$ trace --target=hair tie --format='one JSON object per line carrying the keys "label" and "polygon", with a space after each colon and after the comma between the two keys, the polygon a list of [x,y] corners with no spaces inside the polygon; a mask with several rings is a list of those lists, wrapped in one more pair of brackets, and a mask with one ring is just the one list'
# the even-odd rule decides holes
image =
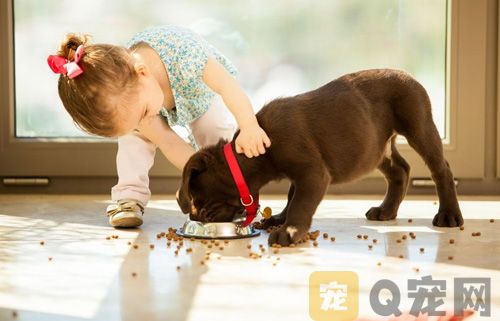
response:
{"label": "hair tie", "polygon": [[67,75],[71,80],[84,72],[78,64],[84,52],[84,45],[79,45],[75,52],[74,59],[72,62],[61,56],[55,55],[49,55],[47,61],[49,66],[54,73]]}

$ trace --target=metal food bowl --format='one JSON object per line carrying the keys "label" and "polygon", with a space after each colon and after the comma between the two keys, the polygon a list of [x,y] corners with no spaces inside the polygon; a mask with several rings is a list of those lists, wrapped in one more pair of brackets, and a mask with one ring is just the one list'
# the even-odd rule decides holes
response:
{"label": "metal food bowl", "polygon": [[235,239],[252,237],[260,235],[260,231],[255,229],[251,224],[245,227],[242,227],[240,222],[220,222],[214,223],[212,222],[204,223],[197,221],[193,221],[188,218],[182,227],[177,230],[176,234],[180,236],[189,238],[212,239]]}

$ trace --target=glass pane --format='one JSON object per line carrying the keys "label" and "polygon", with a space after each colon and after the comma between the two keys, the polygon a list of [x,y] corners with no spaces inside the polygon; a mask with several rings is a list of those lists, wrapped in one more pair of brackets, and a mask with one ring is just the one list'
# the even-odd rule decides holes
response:
{"label": "glass pane", "polygon": [[15,21],[16,133],[18,137],[38,137],[85,136],[74,125],[62,106],[57,93],[57,76],[52,73],[45,62],[47,55],[54,53],[65,32],[81,32],[93,35],[93,42],[107,42],[123,45],[135,33],[149,26],[161,24],[171,24],[187,26],[200,33],[232,60],[239,70],[238,77],[257,111],[267,101],[279,96],[296,94],[313,89],[343,74],[367,68],[392,68],[403,69],[414,75],[428,91],[433,104],[435,120],[442,137],[445,138],[445,88],[446,0],[349,0],[320,0],[316,1],[292,0],[211,1],[197,0],[174,1],[156,0],[139,1],[133,0],[88,0],[79,4],[75,10],[75,1],[45,0],[14,0]]}

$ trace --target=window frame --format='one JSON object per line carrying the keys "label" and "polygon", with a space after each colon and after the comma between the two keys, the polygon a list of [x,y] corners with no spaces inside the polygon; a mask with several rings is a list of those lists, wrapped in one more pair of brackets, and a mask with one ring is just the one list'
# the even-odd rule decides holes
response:
{"label": "window frame", "polygon": [[[448,0],[448,6],[447,57],[446,88],[449,143],[444,144],[445,156],[451,165],[456,179],[483,179],[485,175],[485,134],[487,63],[486,59],[489,41],[487,24],[488,10],[492,4],[498,5],[498,0],[471,1],[463,0]],[[0,43],[5,44],[0,48],[0,177],[35,176],[58,177],[116,177],[116,157],[117,143],[108,141],[98,141],[83,138],[67,139],[15,138],[15,100],[13,19],[13,1],[0,1]],[[399,145],[399,150],[412,167],[412,177],[429,177],[430,173],[421,159],[408,145]],[[150,172],[150,177],[179,179],[181,173],[163,157],[161,153],[157,153],[154,166]],[[500,177],[500,131],[497,130],[496,159],[496,177]],[[369,177],[381,180],[380,175],[374,172]],[[500,112],[498,116],[495,127],[500,123]],[[500,104],[499,97],[497,109]]]}

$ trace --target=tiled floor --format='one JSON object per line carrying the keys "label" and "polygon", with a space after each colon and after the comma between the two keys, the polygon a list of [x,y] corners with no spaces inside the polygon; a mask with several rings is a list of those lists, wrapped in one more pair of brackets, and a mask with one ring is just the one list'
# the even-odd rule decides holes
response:
{"label": "tiled floor", "polygon": [[[157,196],[148,206],[144,224],[140,229],[116,230],[108,226],[104,213],[107,196],[29,196],[1,195],[0,200],[0,320],[145,320],[309,320],[309,277],[313,271],[353,271],[359,278],[359,315],[376,317],[368,296],[376,282],[383,279],[393,280],[401,292],[400,310],[408,311],[414,302],[408,289],[408,280],[431,275],[434,280],[445,280],[447,289],[440,288],[446,296],[437,310],[454,309],[454,279],[466,277],[491,278],[491,317],[475,316],[469,320],[500,320],[500,235],[497,228],[500,223],[500,198],[461,198],[461,206],[466,222],[464,231],[432,227],[431,220],[437,209],[434,197],[422,198],[408,197],[401,206],[397,220],[388,222],[369,222],[363,217],[367,209],[380,203],[380,197],[329,197],[321,203],[311,228],[329,234],[329,239],[319,238],[319,247],[309,244],[281,250],[276,254],[267,245],[267,232],[254,239],[233,240],[210,249],[199,241],[186,241],[178,256],[174,256],[175,244],[167,247],[165,238],[157,239],[157,234],[171,227],[178,227],[185,221],[172,196]],[[284,204],[284,197],[262,197],[261,205],[272,207],[276,214]],[[260,254],[259,243],[265,246],[261,259],[249,259],[250,250]],[[410,232],[417,234],[415,239],[401,237]],[[211,251],[210,259],[201,265],[207,251]],[[368,240],[357,240],[357,234],[368,235]],[[117,239],[105,240],[110,235],[118,235]],[[186,247],[193,247],[193,253],[186,253]],[[481,236],[473,237],[471,232],[481,232]]]}

